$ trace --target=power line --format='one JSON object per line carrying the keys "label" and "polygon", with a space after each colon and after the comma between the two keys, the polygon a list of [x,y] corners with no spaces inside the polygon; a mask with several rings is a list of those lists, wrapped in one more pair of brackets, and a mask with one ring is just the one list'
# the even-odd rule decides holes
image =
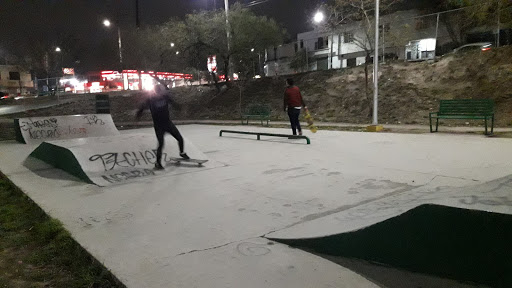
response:
{"label": "power line", "polygon": [[271,1],[269,0],[256,0],[252,1],[244,5],[244,7],[250,7],[262,4]]}

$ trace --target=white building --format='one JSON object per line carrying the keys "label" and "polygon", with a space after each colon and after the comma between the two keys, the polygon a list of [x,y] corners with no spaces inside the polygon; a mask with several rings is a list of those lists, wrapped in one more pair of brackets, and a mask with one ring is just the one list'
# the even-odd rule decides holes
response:
{"label": "white building", "polygon": [[11,95],[24,94],[28,94],[30,90],[34,89],[34,84],[32,80],[31,74],[18,66],[14,65],[0,65],[0,92],[5,92]]}
{"label": "white building", "polygon": [[[297,34],[297,41],[267,50],[265,60],[265,75],[269,76],[293,74],[298,72],[346,68],[362,65],[366,62],[367,51],[372,51],[373,39],[366,36],[365,28],[362,22],[342,25],[337,32],[329,32],[318,28],[312,31]],[[436,15],[431,15],[427,17],[418,17],[417,10],[408,10],[382,16],[381,37],[379,51],[380,56],[384,54],[386,58],[416,60],[432,59],[435,55],[436,46],[438,42],[439,36],[449,34],[443,24],[436,24]],[[304,57],[307,63],[302,71],[295,71],[289,67],[294,57],[301,49],[305,50],[308,57]],[[373,62],[373,52],[369,56]],[[374,31],[369,31],[371,36]]]}

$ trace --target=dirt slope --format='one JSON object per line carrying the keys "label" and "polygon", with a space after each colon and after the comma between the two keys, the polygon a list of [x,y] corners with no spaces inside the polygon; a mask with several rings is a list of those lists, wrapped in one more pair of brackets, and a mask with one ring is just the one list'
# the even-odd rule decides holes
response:
{"label": "dirt slope", "polygon": [[[407,63],[402,61],[390,63],[381,66],[379,113],[379,121],[383,123],[398,124],[428,124],[428,112],[437,111],[440,99],[467,98],[489,98],[495,100],[497,116],[497,126],[512,126],[512,47],[504,47],[487,52],[477,52],[445,57],[435,63]],[[240,114],[240,99],[242,109],[250,103],[263,103],[272,107],[272,119],[277,120],[285,120],[287,116],[282,110],[282,99],[285,77],[252,80],[242,84],[236,83],[230,88],[224,87],[219,93],[213,86],[197,86],[172,89],[176,100],[183,105],[182,111],[173,111],[174,117],[180,119],[238,119]],[[305,73],[292,76],[296,81],[317,121],[367,123],[371,121],[371,109],[369,104],[373,93],[370,88],[367,98],[365,91],[364,67],[348,69]],[[35,116],[64,115],[94,112],[93,96],[87,96],[79,101],[52,108],[35,111],[14,116],[30,115]],[[118,122],[133,121],[134,111],[143,95],[132,95],[111,97],[113,119]],[[454,125],[467,125],[465,121],[450,121]],[[147,112],[144,119],[150,120]]]}

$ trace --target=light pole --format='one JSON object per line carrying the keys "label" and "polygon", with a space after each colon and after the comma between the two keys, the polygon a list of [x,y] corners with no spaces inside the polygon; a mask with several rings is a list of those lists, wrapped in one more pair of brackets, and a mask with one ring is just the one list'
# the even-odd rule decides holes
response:
{"label": "light pole", "polygon": [[[62,67],[63,65],[63,53],[61,48],[60,47],[56,47],[54,51],[59,54],[60,54],[61,61],[60,62],[60,72],[63,74],[58,73],[57,75],[62,75],[62,77],[64,76]],[[57,95],[57,100],[60,101],[60,95],[59,91],[60,81],[60,77],[56,77],[58,78],[55,78],[55,86],[56,92],[55,90],[55,95]],[[47,82],[48,84],[48,80],[47,78]],[[59,68],[58,66],[57,68]]]}
{"label": "light pole", "polygon": [[60,61],[61,59],[60,64],[61,68],[64,68],[62,67],[63,65],[63,53],[61,48],[60,47],[56,47],[55,50],[56,53],[60,54],[60,59],[61,57]]}
{"label": "light pole", "polygon": [[379,51],[379,15],[380,17],[379,8],[379,0],[375,0],[375,38],[374,53],[375,51],[374,60],[374,92],[373,115],[373,121],[372,126],[368,127],[369,131],[377,132],[382,130],[382,126],[378,126],[378,79],[379,81],[378,72],[378,67],[379,63],[378,59]]}
{"label": "light pole", "polygon": [[[119,56],[119,61],[122,67],[123,62],[122,51],[122,42],[120,26],[118,24],[117,26],[118,38]],[[106,18],[103,22],[104,26],[108,28],[113,24],[107,19]]]}
{"label": "light pole", "polygon": [[[313,18],[313,21],[317,24],[319,24],[323,22],[325,18],[325,16],[323,12],[321,11],[317,11]],[[307,40],[305,44],[306,60],[307,72],[309,72],[309,57],[308,53]],[[331,56],[332,58],[332,55]]]}

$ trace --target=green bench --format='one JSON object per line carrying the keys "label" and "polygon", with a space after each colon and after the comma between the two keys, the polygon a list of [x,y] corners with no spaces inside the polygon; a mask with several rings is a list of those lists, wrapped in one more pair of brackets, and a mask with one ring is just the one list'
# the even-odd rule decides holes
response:
{"label": "green bench", "polygon": [[[271,110],[269,106],[258,104],[252,104],[247,107],[245,111],[241,116],[242,120],[242,125],[248,125],[250,119],[254,119],[262,121],[261,122],[261,126],[265,120],[267,122],[267,126],[269,126],[269,122],[270,118]],[[243,122],[246,121],[246,123]]]}
{"label": "green bench", "polygon": [[[455,100],[441,100],[439,111],[430,113],[429,117],[430,125],[430,132],[433,133],[438,131],[439,119],[483,119],[485,122],[485,134],[488,135],[488,120],[491,120],[491,135],[493,132],[495,115],[494,117],[494,101],[489,99],[457,99]],[[436,119],[436,128],[433,132],[433,126],[432,119]]]}

